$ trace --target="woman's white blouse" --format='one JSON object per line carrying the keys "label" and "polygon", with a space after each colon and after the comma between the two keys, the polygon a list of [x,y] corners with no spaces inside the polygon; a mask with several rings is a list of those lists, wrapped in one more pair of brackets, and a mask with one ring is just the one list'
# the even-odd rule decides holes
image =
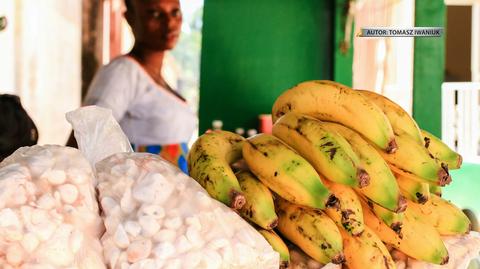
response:
{"label": "woman's white blouse", "polygon": [[189,142],[197,125],[197,117],[187,104],[167,90],[156,84],[139,63],[127,56],[122,56],[115,59],[98,71],[90,87],[83,105],[94,105],[111,109],[115,118],[119,123],[131,143],[139,145],[163,145],[183,143]]}

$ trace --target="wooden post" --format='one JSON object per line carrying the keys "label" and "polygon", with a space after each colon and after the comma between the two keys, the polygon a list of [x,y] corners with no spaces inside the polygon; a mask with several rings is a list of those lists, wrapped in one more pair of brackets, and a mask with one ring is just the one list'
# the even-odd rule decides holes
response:
{"label": "wooden post", "polygon": [[122,27],[123,9],[123,5],[122,0],[111,0],[110,9],[110,60],[113,59],[121,54],[121,48],[122,44],[121,43]]}
{"label": "wooden post", "polygon": [[90,83],[99,67],[102,65],[103,17],[103,0],[93,0],[89,1],[82,1],[82,79],[82,101],[86,94]]}

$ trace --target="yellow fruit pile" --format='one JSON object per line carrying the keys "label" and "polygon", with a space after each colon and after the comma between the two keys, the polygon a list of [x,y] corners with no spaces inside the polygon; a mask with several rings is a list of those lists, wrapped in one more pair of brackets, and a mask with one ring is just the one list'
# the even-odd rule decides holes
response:
{"label": "yellow fruit pile", "polygon": [[[188,156],[189,172],[214,198],[235,209],[257,228],[280,254],[284,268],[289,264],[288,248],[274,230],[293,243],[319,263],[344,263],[350,268],[396,268],[387,247],[391,247],[415,259],[435,264],[448,263],[448,253],[440,236],[464,234],[470,232],[470,222],[460,209],[440,197],[441,188],[452,181],[447,169],[458,169],[462,161],[461,157],[432,135],[420,129],[415,121],[400,106],[383,96],[370,91],[356,90],[332,81],[306,81],[284,92],[273,105],[272,114],[274,124],[272,134],[259,134],[247,139],[226,131],[215,131],[202,135],[193,146]],[[235,174],[231,165],[240,161],[247,164]]]}

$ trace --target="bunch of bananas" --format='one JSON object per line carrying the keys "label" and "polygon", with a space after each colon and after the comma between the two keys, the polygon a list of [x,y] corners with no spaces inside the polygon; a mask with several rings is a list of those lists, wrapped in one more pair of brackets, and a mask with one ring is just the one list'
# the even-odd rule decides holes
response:
{"label": "bunch of bananas", "polygon": [[[441,236],[465,234],[470,231],[470,221],[459,208],[441,198],[441,188],[452,181],[447,169],[459,169],[462,157],[450,149],[439,139],[420,129],[415,121],[400,106],[383,96],[370,91],[356,90],[332,81],[306,81],[288,90],[278,97],[272,108],[273,125],[272,134],[259,134],[247,139],[226,131],[215,131],[202,135],[193,146],[188,157],[189,170],[192,176],[216,199],[231,207],[258,229],[276,251],[280,253],[283,268],[289,267],[289,251],[283,240],[288,240],[318,262],[324,264],[330,263],[345,264],[351,269],[362,268],[396,268],[388,249],[395,249],[415,259],[437,264],[447,264],[449,257]],[[241,169],[231,169],[239,160],[245,163]]]}

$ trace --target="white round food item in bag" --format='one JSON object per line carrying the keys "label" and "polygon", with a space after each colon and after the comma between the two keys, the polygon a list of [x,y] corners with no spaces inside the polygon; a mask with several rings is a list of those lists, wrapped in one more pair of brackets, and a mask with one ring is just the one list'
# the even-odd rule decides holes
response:
{"label": "white round food item in bag", "polygon": [[117,153],[96,164],[99,197],[106,230],[102,238],[105,258],[109,267],[113,269],[134,268],[177,268],[192,269],[196,268],[261,269],[279,269],[279,256],[258,232],[233,211],[222,204],[212,199],[198,183],[158,156],[144,153]]}
{"label": "white round food item in bag", "polygon": [[0,164],[0,258],[0,268],[56,268],[101,269],[106,268],[102,255],[102,249],[99,239],[104,230],[102,222],[98,212],[98,205],[95,197],[94,180],[92,168],[87,161],[77,149],[59,146],[49,145],[47,146],[22,147]]}

